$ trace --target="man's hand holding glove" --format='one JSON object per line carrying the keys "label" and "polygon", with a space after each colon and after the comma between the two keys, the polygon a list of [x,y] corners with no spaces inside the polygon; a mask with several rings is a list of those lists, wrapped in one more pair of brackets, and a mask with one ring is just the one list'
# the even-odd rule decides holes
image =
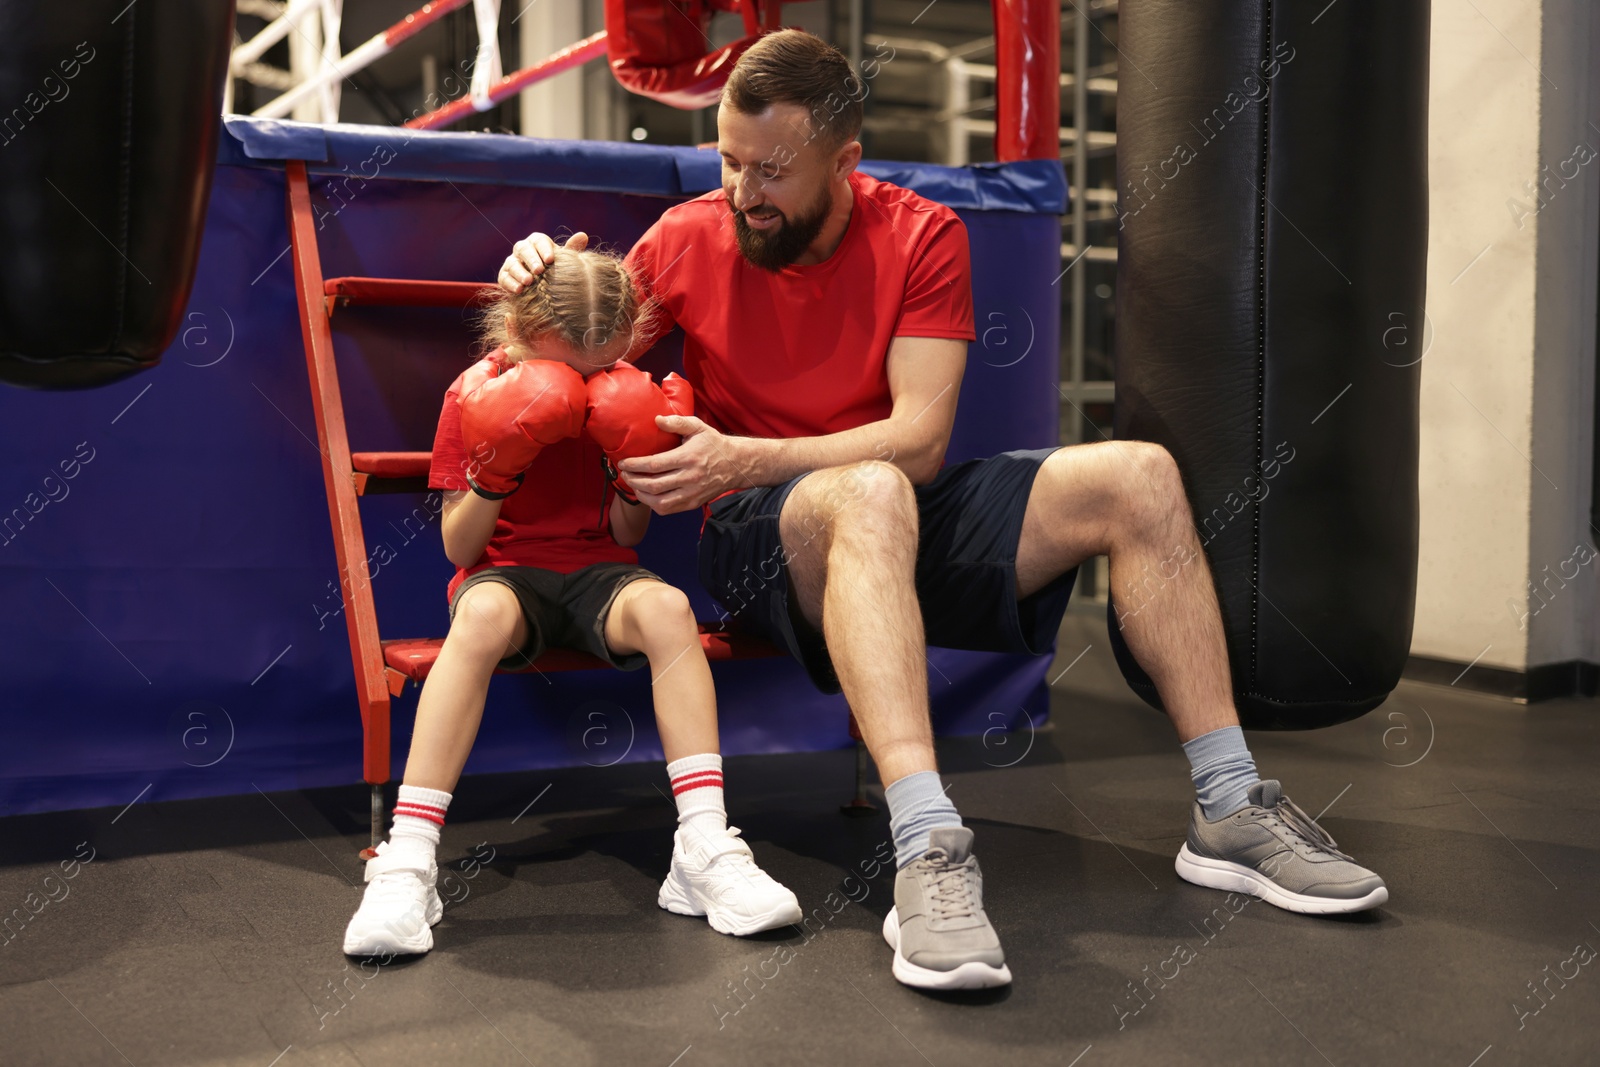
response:
{"label": "man's hand holding glove", "polygon": [[612,367],[587,378],[586,428],[589,435],[604,451],[607,476],[618,494],[631,504],[638,504],[637,496],[617,468],[622,459],[654,455],[678,447],[681,436],[657,429],[656,417],[666,415],[692,416],[694,403],[692,388],[686,380],[670,372],[657,387],[650,374],[624,362],[619,362]]}

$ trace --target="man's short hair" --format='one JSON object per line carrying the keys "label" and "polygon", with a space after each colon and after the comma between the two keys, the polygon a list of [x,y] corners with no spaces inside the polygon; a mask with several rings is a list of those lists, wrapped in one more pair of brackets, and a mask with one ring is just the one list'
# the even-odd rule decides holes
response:
{"label": "man's short hair", "polygon": [[842,53],[827,42],[803,30],[786,29],[763,36],[742,55],[731,72],[722,93],[722,105],[751,116],[763,113],[774,103],[800,104],[808,114],[805,140],[816,140],[831,151],[853,141],[861,131],[865,86]]}

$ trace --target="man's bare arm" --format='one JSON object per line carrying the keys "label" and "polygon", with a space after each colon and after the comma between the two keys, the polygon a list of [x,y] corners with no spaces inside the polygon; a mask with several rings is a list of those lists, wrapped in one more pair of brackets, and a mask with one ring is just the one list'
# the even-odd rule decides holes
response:
{"label": "man's bare arm", "polygon": [[804,472],[870,459],[880,459],[897,464],[915,485],[930,482],[939,470],[951,436],[968,343],[960,340],[906,337],[893,340],[886,362],[893,407],[888,418],[825,436],[785,439],[755,439],[757,458],[751,468],[762,477],[756,484],[775,485]]}
{"label": "man's bare arm", "polygon": [[662,514],[694,508],[728,489],[759,485],[777,485],[803,472],[877,458],[898,465],[915,485],[930,482],[940,468],[950,438],[966,356],[965,340],[904,337],[892,341],[886,364],[893,407],[889,417],[833,434],[793,439],[746,438],[721,434],[697,419],[671,416],[657,417],[661,429],[686,435],[680,447],[656,456],[625,460],[620,465],[643,501]]}

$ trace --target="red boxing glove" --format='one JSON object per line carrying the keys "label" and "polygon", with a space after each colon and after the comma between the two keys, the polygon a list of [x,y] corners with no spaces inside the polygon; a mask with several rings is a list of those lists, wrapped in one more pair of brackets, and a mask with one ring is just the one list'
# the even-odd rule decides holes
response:
{"label": "red boxing glove", "polygon": [[693,415],[693,393],[688,381],[670,372],[658,388],[650,374],[620,360],[614,366],[587,378],[587,428],[589,435],[604,450],[607,475],[618,494],[630,503],[637,503],[637,497],[616,468],[622,459],[653,455],[677,447],[682,436],[657,429],[656,415]]}
{"label": "red boxing glove", "polygon": [[463,442],[474,461],[467,472],[469,484],[479,495],[493,500],[507,497],[521,485],[526,470],[544,447],[578,434],[583,426],[587,396],[583,376],[565,363],[543,359],[529,359],[510,365],[485,358],[464,374],[459,398]]}

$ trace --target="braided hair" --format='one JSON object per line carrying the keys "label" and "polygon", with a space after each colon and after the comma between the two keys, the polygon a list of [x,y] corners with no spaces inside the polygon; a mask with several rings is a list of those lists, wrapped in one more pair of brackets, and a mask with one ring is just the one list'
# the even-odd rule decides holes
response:
{"label": "braided hair", "polygon": [[552,262],[517,294],[499,293],[482,314],[483,343],[494,348],[515,344],[530,345],[545,339],[559,339],[582,359],[598,370],[649,345],[655,305],[650,299],[641,300],[633,277],[616,254],[594,250],[576,251],[559,247]]}

